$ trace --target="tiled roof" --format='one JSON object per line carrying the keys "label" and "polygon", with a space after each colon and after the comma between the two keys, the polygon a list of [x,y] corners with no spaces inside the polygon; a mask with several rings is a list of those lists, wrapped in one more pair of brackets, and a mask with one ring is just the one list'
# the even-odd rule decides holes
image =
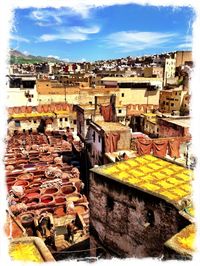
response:
{"label": "tiled roof", "polygon": [[150,194],[163,199],[168,202],[174,205],[179,210],[183,209],[183,200],[188,198],[190,199],[191,192],[192,186],[191,188],[192,171],[183,167],[159,158],[155,157],[151,155],[145,155],[112,164],[106,165],[91,169],[91,171],[115,180],[119,182]]}

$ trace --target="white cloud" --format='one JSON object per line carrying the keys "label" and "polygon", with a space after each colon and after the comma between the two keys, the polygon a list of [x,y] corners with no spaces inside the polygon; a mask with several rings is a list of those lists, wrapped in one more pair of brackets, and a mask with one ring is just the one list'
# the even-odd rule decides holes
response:
{"label": "white cloud", "polygon": [[23,54],[27,56],[27,55],[31,54],[27,51],[23,51]]}
{"label": "white cloud", "polygon": [[17,35],[11,34],[10,39],[18,42],[24,42],[28,43],[31,41],[29,40],[28,39]]}
{"label": "white cloud", "polygon": [[116,32],[109,35],[105,38],[105,42],[108,48],[117,48],[121,50],[121,52],[128,52],[142,50],[150,48],[154,48],[155,46],[159,46],[163,44],[167,43],[172,40],[173,40],[174,37],[178,37],[176,33],[172,33],[152,32],[147,32],[127,31],[123,31],[119,32]]}
{"label": "white cloud", "polygon": [[58,33],[54,34],[44,34],[39,37],[39,41],[45,42],[50,41],[60,40],[64,40],[68,42],[75,42],[84,41],[88,39],[90,34],[95,34],[99,32],[100,30],[101,29],[97,26],[87,27],[78,27],[74,26],[76,27],[64,28],[60,29]]}
{"label": "white cloud", "polygon": [[60,59],[59,56],[53,55],[49,55],[46,57],[51,58]]}
{"label": "white cloud", "polygon": [[190,42],[186,43],[183,43],[178,45],[177,48],[182,49],[192,49],[192,43]]}

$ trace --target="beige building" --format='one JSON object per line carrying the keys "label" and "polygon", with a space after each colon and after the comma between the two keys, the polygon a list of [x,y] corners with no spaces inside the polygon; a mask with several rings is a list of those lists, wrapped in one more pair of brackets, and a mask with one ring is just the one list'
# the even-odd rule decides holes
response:
{"label": "beige building", "polygon": [[124,105],[132,104],[145,105],[158,105],[159,101],[159,97],[160,91],[162,88],[162,78],[155,78],[135,77],[131,77],[127,78],[123,77],[106,77],[102,79],[104,85],[107,86],[112,87],[112,86],[119,89],[119,91],[117,95],[118,97],[119,104]]}
{"label": "beige building", "polygon": [[166,113],[170,113],[173,111],[180,111],[184,97],[187,93],[187,92],[182,90],[182,89],[177,88],[175,89],[165,90],[161,91],[160,95],[159,108],[160,111]]}
{"label": "beige building", "polygon": [[145,67],[143,71],[144,73],[144,77],[152,77],[163,78],[163,68],[161,67]]}
{"label": "beige building", "polygon": [[192,58],[192,52],[190,51],[178,51],[175,53],[176,67],[186,64],[185,63],[185,62],[189,62],[193,61]]}
{"label": "beige building", "polygon": [[164,76],[164,85],[166,85],[169,79],[170,80],[175,78],[176,66],[176,60],[172,58],[166,58],[165,61]]}

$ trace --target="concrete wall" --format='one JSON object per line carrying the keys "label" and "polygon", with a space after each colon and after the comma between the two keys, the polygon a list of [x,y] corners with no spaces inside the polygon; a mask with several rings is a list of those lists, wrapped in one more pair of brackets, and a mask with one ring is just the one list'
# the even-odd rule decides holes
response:
{"label": "concrete wall", "polygon": [[121,88],[118,95],[119,101],[119,103],[123,105],[134,104],[149,104],[158,105],[159,103],[159,98],[160,92],[159,90],[151,91],[147,91],[147,89],[146,88],[134,89],[125,88]]}
{"label": "concrete wall", "polygon": [[[92,228],[105,247],[112,251],[114,255],[122,257],[157,257],[163,255],[164,242],[170,238],[188,224],[189,222],[180,216],[176,208],[162,200],[153,196],[138,191],[121,184],[115,181],[106,178],[102,176],[91,173],[90,178],[90,192],[89,196],[90,210],[90,223]],[[146,225],[148,221],[147,214],[150,210],[153,214],[155,220],[150,225]]]}
{"label": "concrete wall", "polygon": [[[7,91],[7,99],[6,106],[10,107],[27,106],[36,106],[38,103],[38,96],[36,88],[36,85],[34,89],[31,88],[31,89],[10,88],[8,88]],[[30,94],[34,96],[32,97],[30,102],[26,96],[25,97],[25,92],[27,92],[28,90]]]}

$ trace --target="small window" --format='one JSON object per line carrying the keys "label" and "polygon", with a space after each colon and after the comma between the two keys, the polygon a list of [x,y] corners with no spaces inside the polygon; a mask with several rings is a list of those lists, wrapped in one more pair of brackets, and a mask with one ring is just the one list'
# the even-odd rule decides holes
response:
{"label": "small window", "polygon": [[119,108],[118,113],[122,113],[122,110],[120,109]]}
{"label": "small window", "polygon": [[168,101],[167,103],[166,101],[166,105],[169,105]]}
{"label": "small window", "polygon": [[171,103],[171,106],[174,106],[174,103]]}
{"label": "small window", "polygon": [[93,131],[93,136],[92,134],[93,140],[94,143],[95,141],[95,131]]}
{"label": "small window", "polygon": [[73,124],[76,125],[76,120],[73,120]]}
{"label": "small window", "polygon": [[65,118],[65,121],[68,121],[68,118]]}
{"label": "small window", "polygon": [[121,97],[124,97],[124,93],[123,94],[122,92]]}
{"label": "small window", "polygon": [[157,128],[157,132],[159,132],[159,128]]}
{"label": "small window", "polygon": [[36,120],[32,121],[36,124]]}
{"label": "small window", "polygon": [[114,202],[113,198],[112,198],[109,196],[107,196],[107,207],[108,211],[113,211],[114,207]]}
{"label": "small window", "polygon": [[19,120],[15,120],[15,127],[20,127],[21,125]]}
{"label": "small window", "polygon": [[46,86],[49,86],[49,84],[46,84]]}
{"label": "small window", "polygon": [[165,101],[163,101],[163,104],[165,104]]}
{"label": "small window", "polygon": [[62,122],[62,118],[58,119],[61,121],[59,122]]}
{"label": "small window", "polygon": [[101,141],[101,136],[99,134],[98,138],[99,144]]}

